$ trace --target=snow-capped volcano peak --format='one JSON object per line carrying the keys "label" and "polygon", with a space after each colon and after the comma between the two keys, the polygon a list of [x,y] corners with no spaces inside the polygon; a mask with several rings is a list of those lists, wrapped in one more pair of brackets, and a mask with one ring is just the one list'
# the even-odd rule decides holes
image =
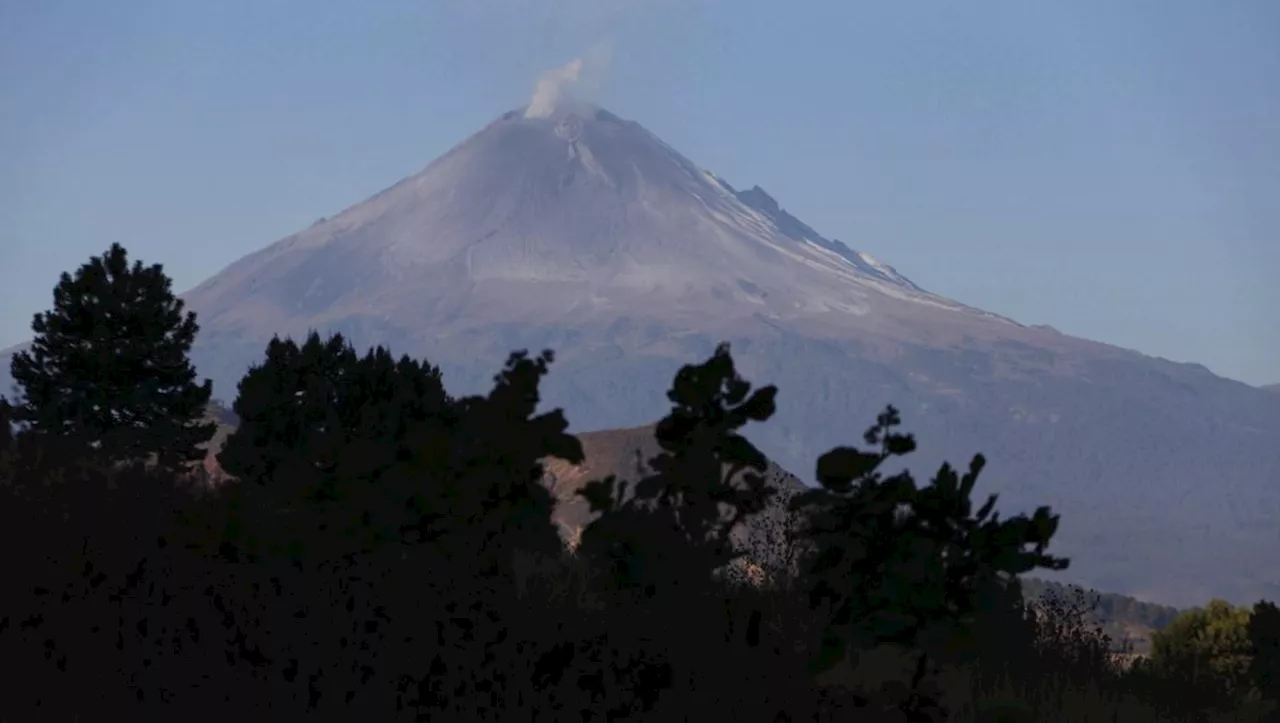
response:
{"label": "snow-capped volcano peak", "polygon": [[211,310],[230,304],[230,300],[261,297],[261,302],[328,315],[353,307],[391,318],[423,312],[423,294],[442,297],[450,308],[463,305],[487,317],[518,311],[521,316],[555,319],[625,308],[659,315],[673,313],[784,320],[805,317],[840,326],[906,304],[996,318],[926,292],[892,269],[803,224],[758,186],[744,192],[702,169],[641,126],[588,103],[563,97],[507,112],[414,175],[363,202],[239,262],[190,292],[190,302]]}
{"label": "snow-capped volcano peak", "polygon": [[[581,122],[589,122],[595,120],[603,112],[601,108],[591,103],[573,98],[563,98],[553,106],[539,108],[533,105],[528,105],[521,109],[513,110],[503,116],[509,120],[513,117],[531,121],[542,121],[550,123]],[[609,115],[606,111],[605,116]]]}

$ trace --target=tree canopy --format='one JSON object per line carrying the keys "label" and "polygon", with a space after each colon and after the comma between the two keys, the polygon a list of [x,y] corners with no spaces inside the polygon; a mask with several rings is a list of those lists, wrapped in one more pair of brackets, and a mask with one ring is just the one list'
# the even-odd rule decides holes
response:
{"label": "tree canopy", "polygon": [[104,255],[92,257],[73,274],[63,273],[54,290],[54,308],[36,315],[31,327],[35,335],[30,348],[13,356],[10,370],[20,390],[13,419],[35,433],[75,440],[92,450],[95,458],[113,462],[147,459],[168,467],[184,464],[204,456],[200,446],[213,437],[214,425],[200,421],[211,394],[211,382],[198,383],[188,355],[198,330],[196,318],[171,291],[171,282],[159,264],[144,266],[140,260],[129,265],[126,249],[114,243]]}
{"label": "tree canopy", "polygon": [[1185,677],[1190,683],[1215,689],[1225,696],[1243,696],[1250,688],[1249,674],[1252,651],[1249,635],[1251,609],[1246,606],[1234,606],[1224,600],[1213,600],[1208,605],[1184,611],[1167,626],[1153,635],[1151,664],[1171,674]]}

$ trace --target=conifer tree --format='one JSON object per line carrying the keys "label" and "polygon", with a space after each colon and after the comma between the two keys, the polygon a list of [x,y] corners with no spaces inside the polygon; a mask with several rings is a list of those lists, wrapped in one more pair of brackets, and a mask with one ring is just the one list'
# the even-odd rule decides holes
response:
{"label": "conifer tree", "polygon": [[706,362],[681,367],[667,395],[672,404],[671,412],[657,424],[654,434],[661,451],[648,463],[653,472],[636,481],[634,489],[612,477],[587,483],[579,493],[600,516],[584,528],[576,555],[587,564],[600,603],[604,645],[619,689],[626,691],[614,714],[678,719],[684,711],[716,709],[725,719],[742,720],[779,704],[742,693],[743,671],[727,669],[723,661],[730,644],[749,648],[753,625],[758,639],[763,610],[725,574],[747,551],[733,533],[765,508],[775,491],[765,480],[766,457],[740,433],[748,423],[765,421],[774,413],[776,387],[756,388],[737,374],[728,344],[721,344]]}
{"label": "conifer tree", "polygon": [[213,436],[215,425],[201,421],[211,393],[211,383],[198,384],[188,354],[198,331],[197,319],[171,291],[171,282],[159,264],[144,266],[139,260],[129,266],[126,249],[114,243],[104,255],[93,257],[73,274],[63,273],[54,291],[54,309],[35,315],[32,326],[35,337],[30,349],[14,355],[10,372],[22,391],[13,415],[16,421],[38,435],[72,440],[105,463],[149,459],[164,467],[174,467],[202,457],[200,446]]}
{"label": "conifer tree", "polygon": [[1059,519],[1046,507],[1038,508],[1031,516],[1019,515],[1003,520],[994,510],[997,498],[992,495],[975,511],[971,495],[986,460],[977,454],[963,477],[945,463],[928,486],[918,487],[909,470],[883,477],[882,464],[915,450],[914,437],[895,431],[902,422],[896,409],[888,407],[863,437],[871,451],[839,446],[818,459],[816,474],[821,486],[792,500],[792,506],[804,514],[809,551],[804,572],[810,602],[824,618],[825,631],[815,668],[827,670],[856,653],[885,643],[913,647],[935,634],[962,635],[969,630],[981,599],[999,592],[1011,577],[1039,568],[1064,570],[1068,561],[1045,554]]}
{"label": "conifer tree", "polygon": [[[663,451],[650,462],[654,472],[635,483],[634,494],[627,498],[626,485],[615,479],[597,480],[579,492],[602,517],[584,531],[582,554],[614,556],[615,585],[654,585],[653,574],[670,576],[710,574],[742,556],[729,535],[749,517],[762,511],[773,492],[760,473],[766,468],[766,457],[738,432],[747,422],[767,420],[774,412],[776,388],[770,385],[752,392],[751,384],[737,374],[728,344],[720,344],[706,363],[682,367],[667,394],[674,408],[658,425],[654,435]],[[641,541],[629,538],[646,537],[650,554],[640,555],[632,548]],[[657,543],[657,535],[669,535],[664,543]],[[641,570],[645,557],[651,569]]]}
{"label": "conifer tree", "polygon": [[217,457],[222,469],[245,484],[247,511],[263,516],[245,530],[275,538],[277,545],[314,529],[342,530],[355,536],[347,541],[359,548],[367,544],[386,542],[419,479],[386,478],[387,471],[411,458],[427,463],[444,442],[444,428],[452,422],[455,404],[445,390],[437,367],[405,357],[397,361],[386,348],[377,347],[361,357],[339,333],[325,339],[313,331],[301,345],[290,339],[275,338],[268,344],[264,361],[250,369],[240,383],[234,411],[240,422]]}

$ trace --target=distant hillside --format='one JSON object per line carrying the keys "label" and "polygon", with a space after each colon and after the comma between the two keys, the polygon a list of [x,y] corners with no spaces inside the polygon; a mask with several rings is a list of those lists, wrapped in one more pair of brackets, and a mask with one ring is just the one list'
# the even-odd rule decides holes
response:
{"label": "distant hillside", "polygon": [[1111,637],[1118,647],[1127,642],[1135,653],[1146,653],[1150,651],[1151,635],[1171,623],[1181,611],[1174,607],[1142,601],[1123,595],[1086,590],[1078,586],[1069,585],[1032,578],[1022,578],[1023,596],[1030,600],[1052,595],[1060,599],[1073,600],[1077,593],[1083,592],[1087,601],[1097,600],[1095,618],[1107,635]]}
{"label": "distant hillside", "polygon": [[[556,499],[555,520],[566,539],[572,543],[594,517],[585,501],[576,493],[588,482],[614,475],[619,479],[634,483],[652,471],[648,462],[662,451],[654,435],[657,427],[650,425],[641,427],[595,431],[576,435],[582,444],[585,459],[582,464],[574,465],[559,459],[545,459],[545,483]],[[770,462],[763,475],[769,485],[778,490],[776,499],[762,514],[749,520],[735,536],[754,561],[769,565],[782,565],[782,545],[774,541],[787,516],[786,505],[791,496],[807,488],[798,478]]]}
{"label": "distant hillside", "polygon": [[1261,387],[1263,390],[1275,392],[1280,393],[1280,383],[1276,383],[1278,384],[1265,385]]}
{"label": "distant hillside", "polygon": [[217,453],[221,450],[226,439],[235,429],[238,423],[238,419],[233,412],[221,403],[215,400],[207,404],[204,420],[216,422],[217,426],[214,435],[206,446],[207,454],[203,464],[205,477],[208,482],[216,483],[225,479],[225,475],[218,464],[216,458]]}

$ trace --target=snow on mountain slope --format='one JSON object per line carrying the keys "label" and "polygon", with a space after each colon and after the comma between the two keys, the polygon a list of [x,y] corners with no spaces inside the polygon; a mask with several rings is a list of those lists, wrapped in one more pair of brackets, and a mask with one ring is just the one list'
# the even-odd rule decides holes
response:
{"label": "snow on mountain slope", "polygon": [[[186,297],[216,325],[218,310],[251,302],[258,319],[273,306],[282,314],[332,313],[338,309],[391,316],[422,310],[417,285],[437,287],[457,299],[494,284],[538,285],[538,293],[506,300],[485,291],[485,303],[469,311],[504,319],[513,311],[570,319],[640,306],[657,316],[696,308],[709,315],[758,315],[779,321],[808,315],[839,326],[876,312],[890,299],[987,320],[1011,323],[926,292],[893,270],[801,224],[758,187],[741,193],[696,166],[640,126],[597,109],[530,118],[515,110],[506,114],[415,175],[356,206],[245,259],[191,291]],[[325,277],[324,270],[341,268],[342,280]]]}

